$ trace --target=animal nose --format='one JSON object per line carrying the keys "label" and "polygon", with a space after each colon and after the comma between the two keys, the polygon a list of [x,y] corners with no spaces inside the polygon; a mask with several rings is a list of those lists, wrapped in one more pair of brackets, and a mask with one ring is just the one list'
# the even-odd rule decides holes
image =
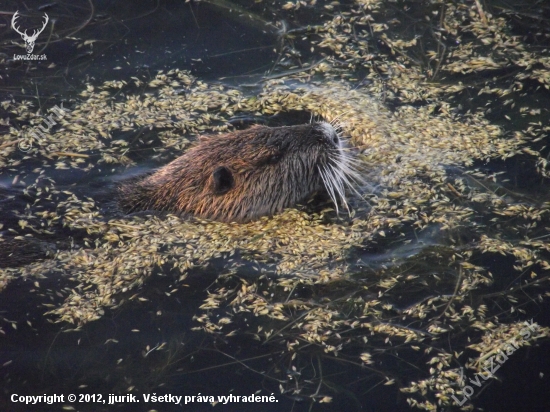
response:
{"label": "animal nose", "polygon": [[336,147],[340,147],[340,139],[334,128],[330,124],[325,122],[320,122],[319,125],[324,137],[328,143]]}
{"label": "animal nose", "polygon": [[334,129],[329,125],[326,126],[324,132],[325,138],[329,144],[337,148],[339,148],[341,144],[340,139],[338,135]]}

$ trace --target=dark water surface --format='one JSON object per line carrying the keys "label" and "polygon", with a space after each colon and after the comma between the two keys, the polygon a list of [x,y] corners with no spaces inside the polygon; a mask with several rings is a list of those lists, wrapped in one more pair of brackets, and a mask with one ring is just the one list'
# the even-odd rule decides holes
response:
{"label": "dark water surface", "polygon": [[[105,310],[105,315],[75,331],[43,314],[64,299],[56,290],[71,290],[75,283],[48,273],[37,289],[29,279],[12,281],[0,296],[0,411],[66,411],[69,403],[26,405],[11,402],[11,395],[98,394],[102,396],[136,394],[142,402],[110,404],[87,402],[70,404],[77,411],[367,411],[411,411],[405,396],[370,369],[336,360],[319,349],[302,359],[296,369],[290,353],[274,339],[264,344],[248,334],[216,338],[191,328],[198,327],[194,317],[207,296],[206,290],[216,281],[233,288],[232,279],[218,280],[218,274],[229,259],[239,259],[238,254],[213,259],[207,268],[190,270],[183,288],[170,268],[161,268],[139,290],[125,293],[122,306]],[[283,27],[300,28],[314,23],[324,15],[328,1],[296,12],[294,21],[283,22],[276,14],[278,7],[267,2],[91,1],[83,2],[4,2],[0,8],[2,54],[0,100],[31,100],[36,109],[74,101],[87,83],[99,84],[108,80],[127,80],[133,77],[153,79],[158,70],[185,69],[203,81],[219,82],[241,90],[254,90],[263,77],[274,77],[299,63],[315,64],[318,60],[298,34],[292,44],[293,65],[277,64]],[[475,407],[485,411],[550,411],[550,347],[547,342],[519,350],[499,372],[499,379],[476,392]],[[405,248],[393,247],[392,243],[372,245],[351,252],[350,269],[357,272],[418,259],[417,274],[427,274],[446,263],[430,261],[430,253],[441,254],[437,226],[418,235],[410,232],[411,243]],[[127,176],[147,171],[167,161],[165,157],[152,159],[156,141],[129,156],[139,164],[131,170],[119,165],[82,172],[51,171],[58,185],[103,201],[108,210],[113,184]],[[25,52],[13,43],[22,43],[9,26],[13,11],[22,13],[21,26],[37,24],[45,11],[55,23],[53,34],[48,35],[49,25],[36,42],[35,53],[46,53],[46,62],[20,62],[11,60],[11,54]],[[506,170],[512,177],[509,188],[528,197],[548,197],[549,184],[534,176],[531,166],[519,156],[509,160],[480,166],[496,172]],[[144,403],[142,394],[189,396],[274,395],[277,403],[216,405],[195,403],[184,405]],[[257,122],[273,125],[302,123],[310,120],[308,111],[272,116],[254,114],[235,116],[229,120],[239,128]],[[493,285],[495,292],[504,285],[513,284],[516,274],[508,272],[514,260],[496,253],[479,255],[477,264],[503,276]],[[298,382],[318,382],[322,374],[315,403],[301,392],[280,394],[280,384],[295,375]],[[528,315],[542,326],[550,326],[550,307],[548,299],[523,306]],[[417,372],[414,364],[390,355],[384,357],[384,369],[404,378]],[[21,206],[16,199],[1,201],[3,232],[17,226],[18,218],[11,210]],[[396,290],[396,306],[402,309],[425,297],[421,290]],[[21,170],[4,170],[0,176],[1,190],[9,192],[11,183]],[[454,283],[435,282],[434,295],[453,294]],[[531,103],[548,108],[548,92],[541,91],[529,97]],[[248,331],[266,324],[252,316],[239,318]],[[244,263],[237,274],[245,279],[257,276],[252,267]],[[466,111],[479,97],[465,95],[462,102],[454,102]],[[64,228],[76,243],[84,242],[85,235]],[[295,290],[295,297],[309,298],[310,289]],[[418,13],[431,5],[418,2],[410,13]],[[28,159],[24,165],[29,176],[37,165]],[[332,396],[332,403],[320,403],[321,395]],[[155,132],[144,131],[142,139],[155,138]],[[548,123],[548,111],[535,120]]]}

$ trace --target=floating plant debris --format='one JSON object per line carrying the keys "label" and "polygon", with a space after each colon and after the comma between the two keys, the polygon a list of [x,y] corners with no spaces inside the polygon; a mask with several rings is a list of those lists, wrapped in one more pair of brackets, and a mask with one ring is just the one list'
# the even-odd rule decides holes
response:
{"label": "floating plant debris", "polygon": [[[431,411],[456,404],[467,395],[461,371],[494,379],[484,370],[486,360],[515,343],[514,350],[548,338],[550,328],[534,323],[530,335],[521,341],[532,306],[550,298],[550,198],[545,194],[533,200],[520,184],[510,183],[514,173],[498,166],[519,158],[541,182],[531,190],[547,193],[549,172],[547,149],[540,143],[550,132],[547,106],[528,97],[550,87],[550,54],[531,47],[536,39],[548,41],[550,31],[541,29],[534,40],[513,33],[515,10],[483,10],[480,2],[459,3],[441,0],[414,10],[419,36],[405,30],[410,21],[403,13],[416,4],[360,0],[346,4],[324,1],[317,25],[295,32],[281,29],[280,72],[267,74],[250,91],[203,80],[177,68],[160,72],[151,79],[136,77],[91,84],[65,106],[66,112],[46,134],[31,136],[29,132],[43,121],[48,112],[39,112],[32,101],[11,99],[0,102],[9,131],[0,136],[0,165],[5,173],[15,176],[13,186],[27,198],[26,208],[8,211],[14,216],[0,243],[55,238],[55,233],[69,233],[46,257],[26,265],[0,269],[0,294],[16,279],[34,281],[38,290],[44,278],[63,277],[71,286],[57,292],[60,298],[45,309],[44,317],[72,328],[81,328],[128,301],[138,299],[146,279],[160,272],[172,274],[183,285],[190,268],[207,267],[212,260],[222,258],[224,263],[194,318],[194,329],[227,338],[246,334],[288,356],[291,371],[295,357],[319,355],[369,368],[385,385],[399,385],[412,407]],[[330,209],[312,212],[292,208],[279,215],[244,224],[225,224],[167,215],[123,215],[68,185],[57,183],[58,170],[85,174],[99,172],[113,176],[138,163],[140,150],[146,146],[156,162],[164,163],[186,149],[198,135],[229,131],[233,116],[248,115],[263,118],[295,110],[338,123],[357,151],[371,185],[358,188],[362,198],[349,218],[340,218]],[[297,374],[280,384],[281,392],[328,403],[331,396],[320,395],[318,387]],[[406,381],[383,361],[398,354],[416,366],[416,379]],[[317,6],[315,1],[277,1],[281,18]],[[309,65],[299,65],[292,43],[299,40],[306,43],[313,57]],[[500,266],[490,267],[487,256],[502,260]],[[474,408],[468,395],[462,410]]]}

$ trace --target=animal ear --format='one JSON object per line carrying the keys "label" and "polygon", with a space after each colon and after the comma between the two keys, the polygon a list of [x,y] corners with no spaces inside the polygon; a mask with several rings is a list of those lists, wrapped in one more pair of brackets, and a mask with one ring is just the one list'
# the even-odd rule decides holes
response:
{"label": "animal ear", "polygon": [[229,191],[234,185],[234,180],[232,172],[228,168],[224,166],[220,166],[215,169],[212,176],[213,176],[214,192],[216,194],[223,194]]}

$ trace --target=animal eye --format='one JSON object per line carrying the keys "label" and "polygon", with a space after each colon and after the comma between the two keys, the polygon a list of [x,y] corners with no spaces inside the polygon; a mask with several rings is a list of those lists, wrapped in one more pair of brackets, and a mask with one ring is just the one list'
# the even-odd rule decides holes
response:
{"label": "animal eye", "polygon": [[277,154],[269,156],[267,160],[267,164],[274,164],[278,163],[281,159],[282,156],[280,154]]}

